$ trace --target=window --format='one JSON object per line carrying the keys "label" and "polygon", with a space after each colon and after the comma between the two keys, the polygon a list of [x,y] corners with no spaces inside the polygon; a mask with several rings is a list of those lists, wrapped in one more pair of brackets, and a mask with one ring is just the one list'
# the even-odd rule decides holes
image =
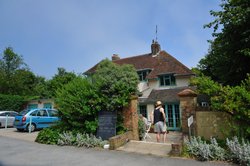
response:
{"label": "window", "polygon": [[174,75],[161,75],[163,76],[159,76],[160,82],[160,86],[166,86],[175,85],[176,84]]}
{"label": "window", "polygon": [[147,106],[145,105],[140,105],[139,108],[140,115],[141,114],[145,117],[147,118]]}
{"label": "window", "polygon": [[144,70],[136,72],[138,73],[139,79],[141,81],[145,81],[148,74],[149,74],[151,70]]}
{"label": "window", "polygon": [[48,110],[48,114],[49,112],[50,117],[57,117],[58,116],[58,112],[55,110]]}
{"label": "window", "polygon": [[203,102],[201,103],[202,107],[208,107],[210,105],[206,102]]}

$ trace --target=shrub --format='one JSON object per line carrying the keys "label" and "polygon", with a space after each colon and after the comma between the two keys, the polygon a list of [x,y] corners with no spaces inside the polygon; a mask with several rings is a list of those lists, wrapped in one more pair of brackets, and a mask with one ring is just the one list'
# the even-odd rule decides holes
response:
{"label": "shrub", "polygon": [[74,80],[67,84],[62,88],[57,91],[56,103],[57,103],[59,111],[61,118],[62,125],[67,128],[67,130],[75,129],[81,132],[91,133],[95,133],[98,125],[96,117],[97,117],[97,112],[100,110],[96,103],[98,100],[97,101],[96,91],[94,87],[88,79],[82,77],[78,77],[74,79]]}
{"label": "shrub", "polygon": [[122,107],[127,106],[131,96],[137,94],[138,91],[137,88],[139,81],[138,75],[135,69],[132,65],[119,65],[115,64],[107,59],[101,62],[98,66],[93,76],[93,80],[98,93],[98,99],[101,110],[106,111],[117,111],[121,110]]}
{"label": "shrub", "polygon": [[138,121],[138,128],[139,136],[140,140],[142,140],[145,134],[146,130],[145,124],[143,120],[139,118]]}
{"label": "shrub", "polygon": [[215,138],[211,138],[211,144],[207,144],[205,140],[204,142],[201,138],[202,137],[193,137],[189,140],[191,141],[185,140],[185,145],[187,149],[187,151],[190,155],[195,157],[199,160],[201,161],[214,160],[225,160],[225,154],[226,154],[224,149],[220,147],[219,146]]}
{"label": "shrub", "polygon": [[225,160],[226,158],[226,152],[223,148],[219,146],[216,139],[215,138],[211,138],[210,141],[211,142],[210,146],[210,150],[212,155],[212,159],[215,160]]}
{"label": "shrub", "polygon": [[227,139],[227,145],[229,149],[229,156],[233,161],[242,165],[245,165],[250,166],[250,146],[249,142],[245,142],[244,138],[243,140],[242,138],[242,143],[240,143],[237,137],[235,137],[231,140]]}
{"label": "shrub", "polygon": [[82,147],[92,148],[93,147],[103,147],[103,145],[107,144],[107,141],[104,141],[100,138],[96,138],[94,135],[90,134],[82,134],[80,133],[74,134],[71,132],[65,132],[61,134],[59,134],[59,138],[57,144],[62,146],[63,145],[68,145]]}
{"label": "shrub", "polygon": [[7,110],[20,111],[18,110],[22,109],[23,105],[27,102],[25,100],[22,96],[14,95],[10,95],[0,94],[0,110]]}
{"label": "shrub", "polygon": [[53,128],[46,128],[44,129],[39,132],[37,137],[35,141],[39,143],[46,144],[57,144],[59,136],[59,132],[61,132],[57,129]]}

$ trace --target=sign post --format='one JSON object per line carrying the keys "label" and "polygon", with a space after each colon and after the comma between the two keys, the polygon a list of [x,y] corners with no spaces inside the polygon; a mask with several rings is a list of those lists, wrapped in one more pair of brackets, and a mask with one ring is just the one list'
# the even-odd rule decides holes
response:
{"label": "sign post", "polygon": [[191,137],[191,126],[193,123],[193,115],[192,115],[188,118],[188,122],[189,132],[189,140]]}
{"label": "sign post", "polygon": [[30,116],[29,129],[29,133],[31,133],[31,128],[32,120],[32,116]]}
{"label": "sign post", "polygon": [[6,115],[5,128],[6,130],[8,126],[8,115]]}

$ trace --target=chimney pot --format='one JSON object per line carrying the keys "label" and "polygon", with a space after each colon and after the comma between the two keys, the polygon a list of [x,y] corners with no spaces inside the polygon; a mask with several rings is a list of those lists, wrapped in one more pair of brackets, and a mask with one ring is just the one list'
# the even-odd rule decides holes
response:
{"label": "chimney pot", "polygon": [[151,51],[152,55],[156,55],[157,53],[161,51],[160,44],[156,41],[153,40],[151,46]]}
{"label": "chimney pot", "polygon": [[113,54],[112,57],[112,61],[119,60],[120,58],[118,54]]}

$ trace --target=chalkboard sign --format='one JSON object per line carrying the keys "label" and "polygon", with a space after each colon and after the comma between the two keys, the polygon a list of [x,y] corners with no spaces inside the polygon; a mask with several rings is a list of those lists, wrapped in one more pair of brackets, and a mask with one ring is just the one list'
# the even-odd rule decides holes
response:
{"label": "chalkboard sign", "polygon": [[98,115],[98,122],[97,137],[101,137],[103,140],[107,140],[111,137],[116,135],[116,126],[117,116],[117,112],[115,111],[100,111]]}

